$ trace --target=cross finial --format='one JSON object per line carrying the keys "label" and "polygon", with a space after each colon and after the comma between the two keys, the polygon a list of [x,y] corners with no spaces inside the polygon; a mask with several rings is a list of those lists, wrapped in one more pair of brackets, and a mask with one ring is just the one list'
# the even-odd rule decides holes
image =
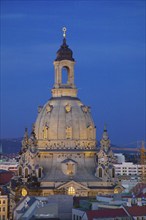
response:
{"label": "cross finial", "polygon": [[65,27],[62,28],[63,33],[63,37],[66,38],[66,34],[67,28]]}

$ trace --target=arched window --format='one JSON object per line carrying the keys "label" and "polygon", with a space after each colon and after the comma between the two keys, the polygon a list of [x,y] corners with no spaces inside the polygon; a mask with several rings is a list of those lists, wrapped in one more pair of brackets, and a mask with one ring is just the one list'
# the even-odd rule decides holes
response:
{"label": "arched window", "polygon": [[99,177],[102,178],[102,168],[99,168]]}
{"label": "arched window", "polygon": [[42,169],[40,167],[38,170],[38,178],[41,178],[42,174]]}
{"label": "arched window", "polygon": [[65,66],[62,68],[62,84],[68,84],[69,83],[68,80],[68,74],[69,68]]}
{"label": "arched window", "polygon": [[71,186],[72,187],[69,187],[68,191],[68,195],[75,195],[75,188]]}
{"label": "arched window", "polygon": [[18,175],[21,176],[22,176],[22,167],[20,166],[18,170]]}
{"label": "arched window", "polygon": [[28,176],[28,168],[25,168],[25,178],[29,177]]}
{"label": "arched window", "polygon": [[112,168],[112,178],[116,177],[115,176],[115,170],[116,169]]}

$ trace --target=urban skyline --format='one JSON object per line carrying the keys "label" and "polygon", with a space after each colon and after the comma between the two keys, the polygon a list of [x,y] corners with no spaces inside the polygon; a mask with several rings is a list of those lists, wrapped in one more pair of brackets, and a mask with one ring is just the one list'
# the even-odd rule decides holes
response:
{"label": "urban skyline", "polygon": [[145,37],[145,1],[101,1],[95,2],[83,1],[69,2],[63,1],[59,2],[47,1],[39,2],[41,1],[19,2],[1,1],[2,10],[1,17],[1,21],[2,39],[1,43],[2,55],[1,62],[2,66],[1,73],[2,84],[1,93],[1,137],[22,137],[26,126],[31,131],[31,125],[35,122],[37,115],[37,107],[44,104],[51,96],[51,89],[53,88],[54,76],[53,62],[57,52],[62,42],[62,27],[67,26],[67,43],[73,51],[73,56],[76,62],[75,69],[75,83],[78,89],[78,97],[86,104],[91,106],[91,110],[97,129],[97,140],[100,140],[103,129],[104,123],[106,123],[111,141],[115,144],[119,145],[145,139]]}

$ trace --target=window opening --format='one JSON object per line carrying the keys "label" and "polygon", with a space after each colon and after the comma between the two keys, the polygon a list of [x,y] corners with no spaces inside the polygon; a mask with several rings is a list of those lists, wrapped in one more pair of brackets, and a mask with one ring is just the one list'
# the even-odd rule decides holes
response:
{"label": "window opening", "polygon": [[22,176],[22,167],[19,167],[19,176]]}
{"label": "window opening", "polygon": [[29,177],[28,176],[28,168],[26,168],[25,171],[25,178]]}
{"label": "window opening", "polygon": [[75,195],[75,188],[71,186],[72,187],[69,187],[68,191],[68,195]]}
{"label": "window opening", "polygon": [[68,84],[68,68],[67,67],[63,67],[62,70],[62,84]]}
{"label": "window opening", "polygon": [[102,178],[102,168],[99,168],[99,177]]}
{"label": "window opening", "polygon": [[42,174],[41,168],[39,168],[38,173],[38,177],[41,178],[41,172]]}

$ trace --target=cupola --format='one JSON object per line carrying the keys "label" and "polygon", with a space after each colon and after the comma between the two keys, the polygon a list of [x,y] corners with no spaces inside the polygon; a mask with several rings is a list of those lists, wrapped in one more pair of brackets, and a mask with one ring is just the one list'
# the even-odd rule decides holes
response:
{"label": "cupola", "polygon": [[[52,96],[55,97],[69,96],[70,97],[77,97],[77,90],[74,83],[74,66],[75,62],[73,57],[73,53],[71,49],[68,46],[66,42],[66,29],[65,27],[61,30],[63,30],[63,43],[60,48],[57,52],[57,57],[54,62],[55,77],[55,81],[54,86],[52,90]],[[64,83],[63,81],[63,78],[64,70],[67,75],[67,79]]]}
{"label": "cupola", "polygon": [[55,60],[56,61],[67,60],[74,61],[73,54],[72,50],[70,49],[66,43],[66,37],[65,39],[66,34],[63,39],[63,43],[60,48],[57,52],[57,56]]}

